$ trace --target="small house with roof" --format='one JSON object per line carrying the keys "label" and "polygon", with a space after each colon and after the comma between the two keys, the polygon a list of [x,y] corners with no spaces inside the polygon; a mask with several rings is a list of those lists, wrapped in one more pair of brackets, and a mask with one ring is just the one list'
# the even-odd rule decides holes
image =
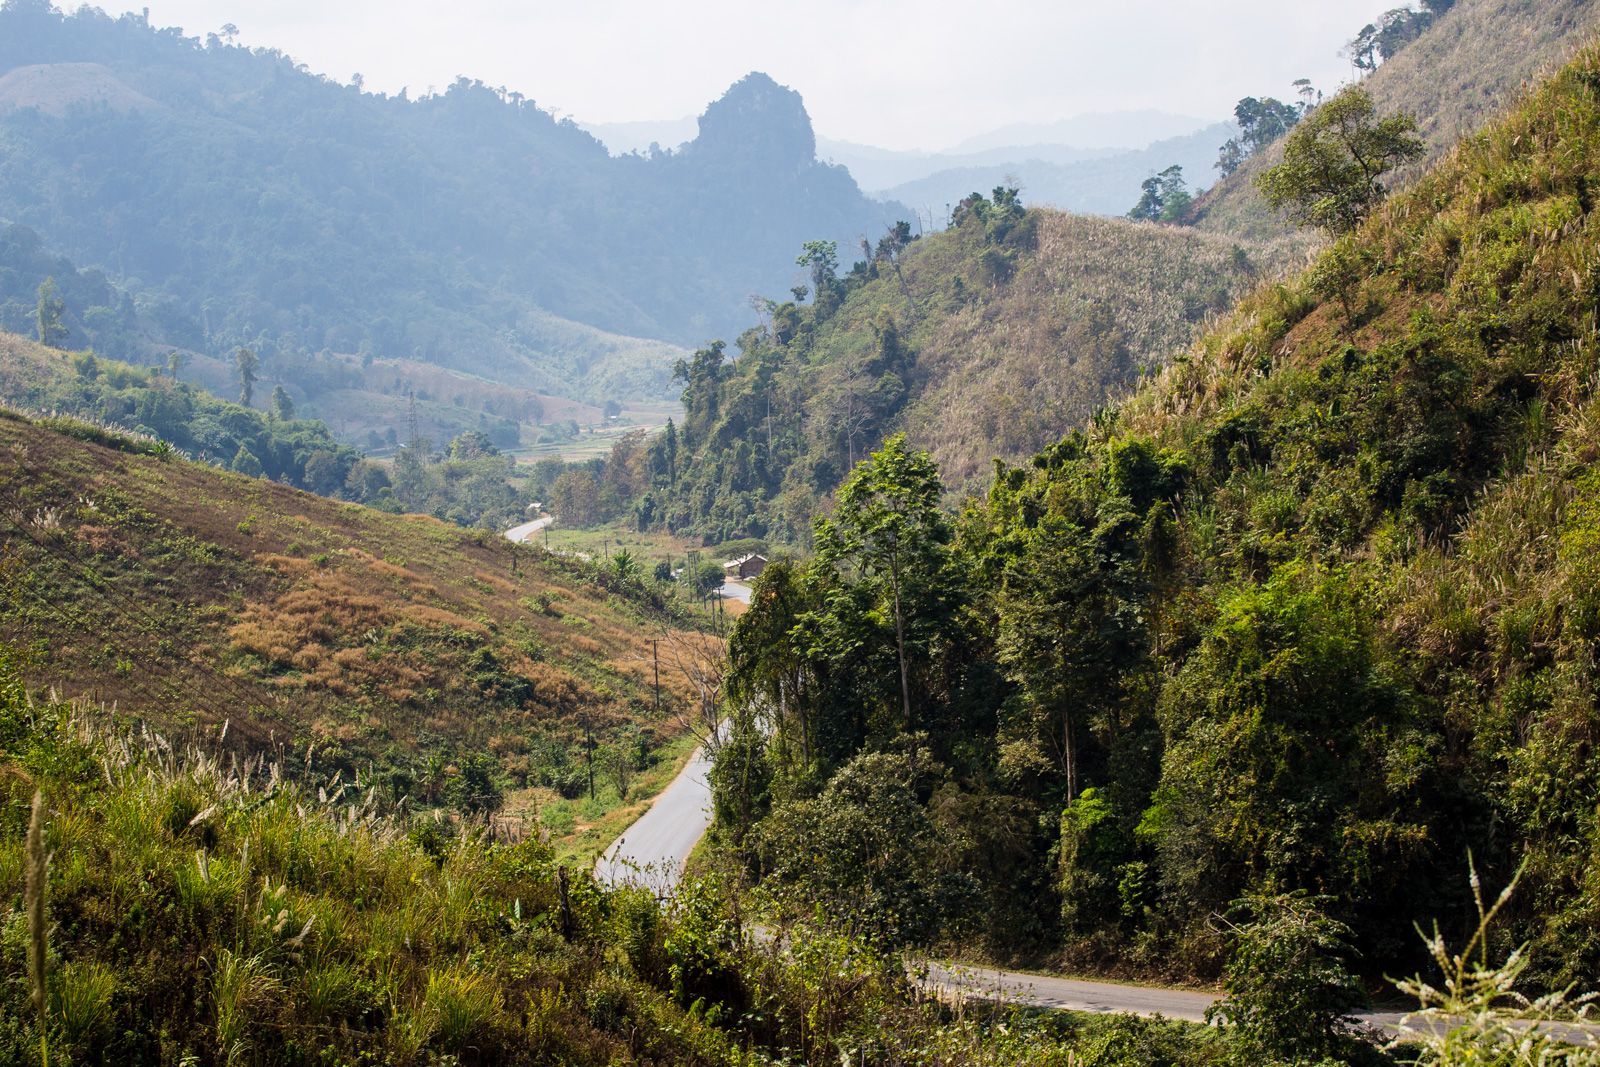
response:
{"label": "small house with roof", "polygon": [[755,578],[761,574],[768,562],[765,556],[756,553],[752,553],[732,560],[725,561],[723,565],[726,580],[746,581]]}

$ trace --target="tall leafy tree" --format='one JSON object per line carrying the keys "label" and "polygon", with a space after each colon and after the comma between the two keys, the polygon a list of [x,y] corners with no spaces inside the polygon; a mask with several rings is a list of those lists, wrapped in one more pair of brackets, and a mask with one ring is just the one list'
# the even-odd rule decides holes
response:
{"label": "tall leafy tree", "polygon": [[909,729],[913,721],[908,644],[907,606],[911,594],[935,593],[946,569],[951,528],[940,506],[942,488],[936,465],[927,453],[910,449],[903,434],[893,435],[851,474],[838,493],[835,513],[817,523],[816,538],[819,559],[827,564],[852,568],[862,581],[878,589],[892,619],[904,725]]}
{"label": "tall leafy tree", "polygon": [[[1235,121],[1240,133],[1222,146],[1216,167],[1225,177],[1233,173],[1243,162],[1283,136],[1297,124],[1305,112],[1304,106],[1285,103],[1272,97],[1246,97],[1239,100],[1234,109]],[[1303,102],[1310,98],[1304,95],[1310,84],[1304,78],[1293,83]]]}
{"label": "tall leafy tree", "polygon": [[1146,221],[1176,223],[1184,220],[1193,197],[1188,192],[1181,165],[1175,164],[1145,180],[1141,186],[1143,193],[1140,200],[1128,214],[1129,218],[1138,221]]}
{"label": "tall leafy tree", "polygon": [[253,388],[257,378],[260,364],[258,355],[249,349],[241,347],[237,351],[235,357],[235,371],[240,387],[240,403],[244,406],[250,406],[253,396]]}
{"label": "tall leafy tree", "polygon": [[282,385],[275,385],[271,395],[272,410],[277,418],[284,421],[292,421],[295,417],[295,406],[292,399]]}
{"label": "tall leafy tree", "polygon": [[65,340],[69,332],[64,320],[66,308],[63,300],[59,297],[54,277],[46,278],[39,288],[36,314],[38,338],[41,344],[55,347]]}

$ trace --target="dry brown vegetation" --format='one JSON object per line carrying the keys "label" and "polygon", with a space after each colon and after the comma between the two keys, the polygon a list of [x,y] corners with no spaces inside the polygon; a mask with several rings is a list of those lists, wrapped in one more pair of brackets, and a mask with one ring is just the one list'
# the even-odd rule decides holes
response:
{"label": "dry brown vegetation", "polygon": [[[1363,81],[1381,114],[1407,112],[1416,117],[1428,151],[1423,159],[1399,176],[1398,185],[1414,181],[1464,136],[1482,129],[1532,82],[1548,76],[1600,28],[1600,0],[1460,0],[1439,22]],[[1212,188],[1199,202],[1199,228],[1264,240],[1288,234],[1288,227],[1266,207],[1254,185],[1256,175],[1282,158],[1281,140]]]}
{"label": "dry brown vegetation", "polygon": [[650,747],[676,733],[673,710],[695,699],[694,685],[663,662],[664,714],[655,718],[649,638],[672,626],[665,611],[608,589],[583,565],[426,517],[394,516],[179,460],[134,454],[93,444],[15,417],[0,420],[0,638],[25,652],[29,682],[114,703],[121,711],[168,727],[215,728],[228,721],[232,739],[316,746],[319,760],[348,765],[415,760],[422,752],[482,751],[493,737],[500,752],[525,753],[538,744],[566,749],[579,733],[639,728]]}
{"label": "dry brown vegetation", "polygon": [[[1058,438],[1064,427],[1080,424],[1143,371],[1159,367],[1214,314],[1224,310],[1279,260],[1279,253],[1243,247],[1231,239],[1167,227],[1040,210],[1036,252],[1023,261],[1014,278],[982,300],[931,321],[928,330],[914,334],[921,391],[900,417],[908,436],[934,453],[948,486],[970,486],[988,477],[995,456],[1015,461]],[[937,266],[911,256],[909,274],[930,287],[938,282]]]}

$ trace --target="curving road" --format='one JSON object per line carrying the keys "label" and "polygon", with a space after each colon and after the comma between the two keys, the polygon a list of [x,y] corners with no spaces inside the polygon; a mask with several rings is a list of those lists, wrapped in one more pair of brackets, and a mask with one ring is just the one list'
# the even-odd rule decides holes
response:
{"label": "curving road", "polygon": [[[1211,993],[1065,978],[929,961],[916,979],[924,988],[954,997],[969,997],[1040,1008],[1094,1013],[1129,1014],[1201,1022],[1217,998]],[[689,856],[711,823],[711,798],[708,777],[711,762],[703,746],[641,818],[602,855],[595,868],[596,879],[611,885],[639,884],[665,897],[681,879]],[[1441,1023],[1417,1021],[1406,1027],[1402,1013],[1372,1011],[1355,1015],[1356,1025],[1381,1040],[1426,1027],[1436,1029]],[[1559,1024],[1516,1024],[1531,1027],[1582,1048],[1600,1045],[1600,1031],[1591,1026]]]}
{"label": "curving road", "polygon": [[[666,896],[681,878],[689,856],[711,823],[708,755],[702,747],[641,818],[607,849],[595,866],[596,879],[610,885],[639,884]],[[1200,1021],[1215,998],[1205,993],[1076,980],[930,962],[924,985],[951,993],[1041,1007],[1090,1012],[1128,1013]]]}
{"label": "curving road", "polygon": [[595,878],[608,885],[640,884],[656,890],[659,896],[670,892],[682,876],[688,857],[711,824],[711,796],[708,778],[711,762],[704,746],[695,750],[685,767],[636,822],[604,852],[595,867]]}
{"label": "curving road", "polygon": [[525,543],[539,531],[553,523],[555,517],[547,515],[504,531],[504,536],[509,540],[515,543]]}

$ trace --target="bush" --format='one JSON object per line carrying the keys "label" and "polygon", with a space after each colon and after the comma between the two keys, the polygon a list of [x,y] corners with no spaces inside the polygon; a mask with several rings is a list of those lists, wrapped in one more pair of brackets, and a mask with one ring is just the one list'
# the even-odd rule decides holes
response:
{"label": "bush", "polygon": [[1245,1062],[1276,1060],[1296,1062],[1336,1057],[1349,1046],[1348,1017],[1365,999],[1345,960],[1350,956],[1350,929],[1319,910],[1326,900],[1297,893],[1245,897],[1233,903],[1227,928],[1233,943],[1226,970],[1224,999],[1207,1012],[1208,1021],[1223,1021]]}

